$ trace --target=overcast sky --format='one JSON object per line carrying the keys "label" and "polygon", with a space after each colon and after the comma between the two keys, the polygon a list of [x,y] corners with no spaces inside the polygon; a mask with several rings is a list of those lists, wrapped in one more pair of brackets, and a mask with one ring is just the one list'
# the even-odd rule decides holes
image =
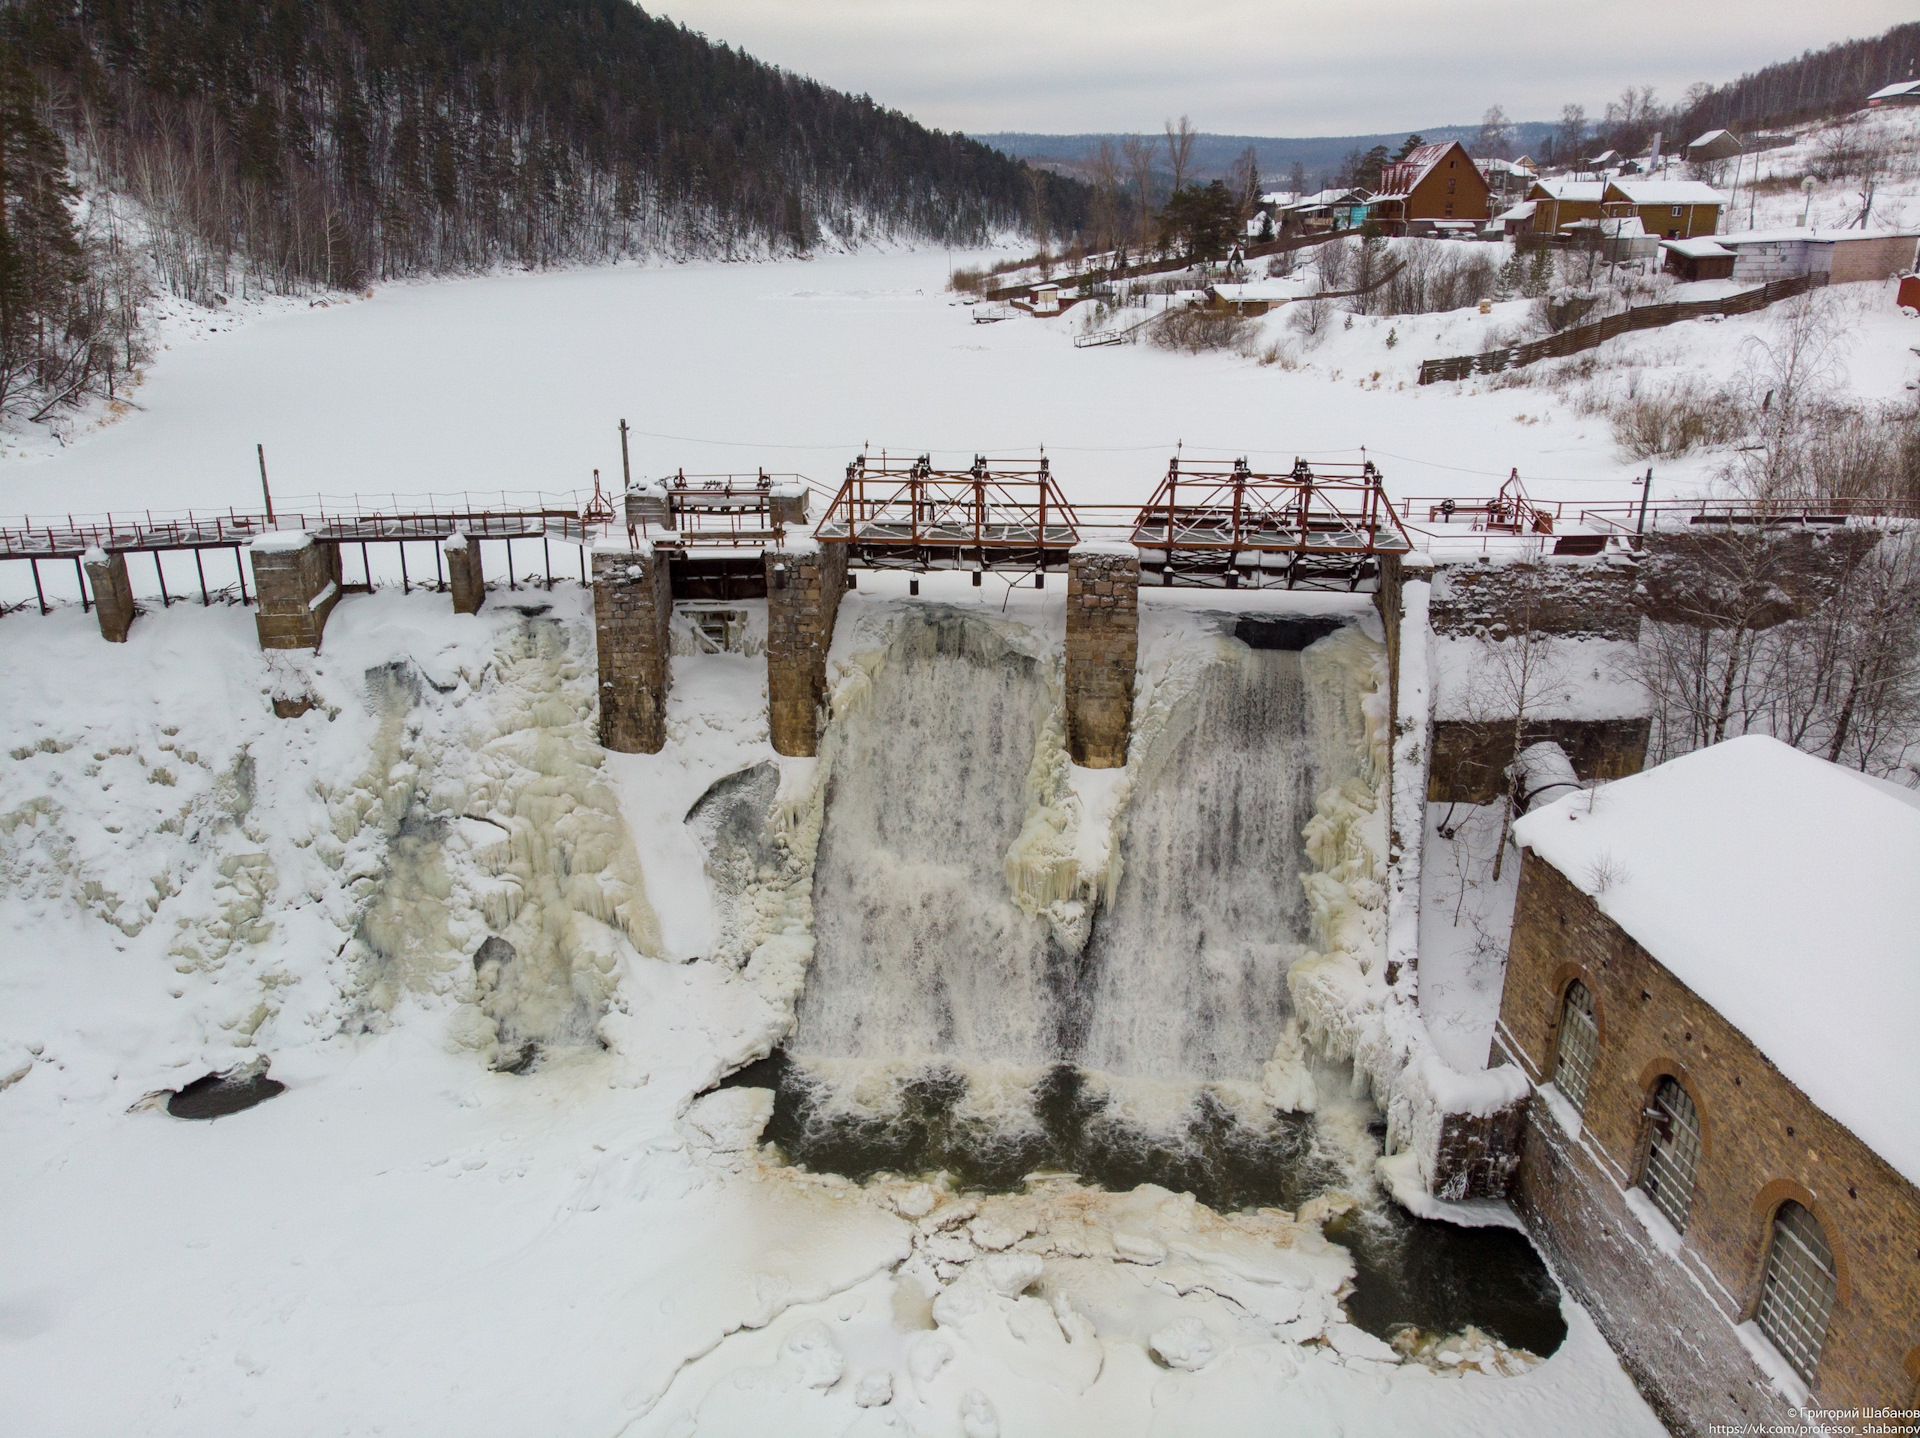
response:
{"label": "overcast sky", "polygon": [[1204,132],[1291,136],[1371,133],[1476,121],[1496,102],[1515,120],[1557,119],[1563,103],[1582,103],[1595,116],[1625,84],[1653,84],[1663,100],[1677,99],[1693,81],[1717,82],[1837,40],[1872,35],[1913,17],[1913,0],[1619,0],[1574,6],[1552,0],[1318,0],[682,0],[642,5],[775,64],[895,107],[936,128],[971,131],[1153,131],[1166,116],[1187,113]]}

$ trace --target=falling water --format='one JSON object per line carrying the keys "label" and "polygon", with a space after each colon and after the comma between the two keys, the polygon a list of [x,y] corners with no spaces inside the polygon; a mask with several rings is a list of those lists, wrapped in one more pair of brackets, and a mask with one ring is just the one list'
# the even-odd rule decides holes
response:
{"label": "falling water", "polygon": [[1057,1053],[1063,962],[1045,920],[1023,912],[1012,896],[1004,864],[1029,812],[1036,751],[1059,700],[1044,665],[982,619],[931,609],[904,618],[863,703],[836,724],[828,739],[828,787],[813,889],[815,951],[790,1051],[801,1056],[906,1060],[942,1055],[972,1062],[1044,1063]]}
{"label": "falling water", "polygon": [[1243,622],[1216,642],[1216,652],[1140,760],[1118,850],[1120,877],[1111,904],[1098,915],[1084,966],[1086,1032],[1076,1057],[1083,1066],[1113,1074],[1166,1079],[1257,1078],[1290,1009],[1285,972],[1309,935],[1302,873],[1311,868],[1302,836],[1319,794],[1359,771],[1362,719],[1339,683],[1309,682],[1309,670],[1327,671],[1353,643],[1352,630],[1319,640],[1312,651],[1266,646],[1309,638]]}

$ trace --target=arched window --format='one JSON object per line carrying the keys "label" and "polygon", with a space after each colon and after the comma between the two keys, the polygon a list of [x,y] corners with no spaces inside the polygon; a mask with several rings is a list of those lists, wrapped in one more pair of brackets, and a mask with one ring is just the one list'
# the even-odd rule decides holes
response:
{"label": "arched window", "polygon": [[1837,1273],[1831,1250],[1818,1221],[1806,1207],[1789,1199],[1775,1213],[1756,1321],[1763,1332],[1803,1379],[1812,1383],[1837,1293]]}
{"label": "arched window", "polygon": [[1687,1092],[1671,1075],[1661,1078],[1645,1114],[1651,1128],[1647,1160],[1641,1185],[1678,1232],[1684,1230],[1692,1196],[1700,1149],[1700,1134],[1696,1107]]}
{"label": "arched window", "polygon": [[1568,987],[1563,1002],[1553,1081],[1577,1111],[1583,1111],[1597,1054],[1598,1036],[1591,995],[1584,984],[1575,979]]}

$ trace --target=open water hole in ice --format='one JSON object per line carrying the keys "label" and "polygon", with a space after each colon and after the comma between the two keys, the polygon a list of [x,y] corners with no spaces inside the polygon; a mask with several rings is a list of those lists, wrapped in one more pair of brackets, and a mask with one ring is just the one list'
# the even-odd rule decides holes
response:
{"label": "open water hole in ice", "polygon": [[[777,1052],[723,1080],[723,1085],[772,1088],[775,1106],[764,1136],[790,1164],[863,1182],[883,1174],[927,1176],[943,1173],[956,1188],[988,1193],[1021,1193],[1031,1173],[1072,1173],[1088,1186],[1124,1193],[1146,1183],[1191,1194],[1218,1213],[1277,1207],[1293,1212],[1321,1193],[1349,1185],[1347,1172],[1317,1145],[1313,1115],[1274,1111],[1264,1123],[1250,1122],[1202,1086],[1179,1127],[1147,1129],[1118,1114],[1099,1077],[1064,1063],[1042,1070],[1013,1124],[979,1117],[967,1105],[968,1077],[956,1066],[936,1062],[899,1080],[895,1100],[879,1110],[852,1114],[836,1104],[803,1065]],[[1473,1325],[1509,1345],[1546,1358],[1567,1337],[1557,1285],[1525,1235],[1510,1227],[1469,1227],[1412,1216],[1390,1201],[1363,1204],[1326,1224],[1325,1236],[1349,1249],[1357,1269],[1354,1292],[1344,1301],[1352,1323],[1388,1342],[1409,1329],[1444,1336]]]}

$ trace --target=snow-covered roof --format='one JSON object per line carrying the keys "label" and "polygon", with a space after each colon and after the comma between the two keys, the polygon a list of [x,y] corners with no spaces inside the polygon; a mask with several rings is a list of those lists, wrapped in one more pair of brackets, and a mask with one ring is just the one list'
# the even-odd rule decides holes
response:
{"label": "snow-covered roof", "polygon": [[1301,289],[1297,283],[1290,281],[1268,281],[1236,284],[1219,284],[1212,286],[1210,292],[1228,303],[1262,302],[1275,303],[1289,301],[1299,296]]}
{"label": "snow-covered roof", "polygon": [[1516,204],[1500,214],[1496,218],[1503,221],[1512,220],[1519,220],[1529,218],[1535,213],[1538,201],[1527,200]]}
{"label": "snow-covered roof", "polygon": [[1920,95],[1920,80],[1910,80],[1889,85],[1867,96],[1869,103],[1886,99]]}
{"label": "snow-covered roof", "polygon": [[1536,180],[1535,189],[1545,192],[1546,197],[1563,202],[1600,203],[1606,187],[1605,181],[1582,181],[1562,179]]}
{"label": "snow-covered roof", "polygon": [[1364,192],[1357,189],[1327,189],[1304,196],[1290,204],[1285,208],[1294,209],[1318,208],[1331,205],[1347,203],[1364,197]]}
{"label": "snow-covered roof", "polygon": [[1409,152],[1406,156],[1383,167],[1381,183],[1383,191],[1389,192],[1376,198],[1403,198],[1412,192],[1441,159],[1458,147],[1457,141],[1422,144]]}
{"label": "snow-covered roof", "polygon": [[1725,202],[1720,192],[1703,182],[1686,180],[1630,180],[1614,180],[1609,187],[1636,205],[1720,205]]}
{"label": "snow-covered roof", "polygon": [[1724,246],[1735,247],[1746,244],[1775,244],[1801,242],[1819,244],[1834,244],[1847,241],[1874,240],[1901,238],[1909,239],[1920,238],[1920,231],[1869,232],[1852,230],[1789,227],[1771,230],[1757,230],[1717,236],[1717,242]]}
{"label": "snow-covered roof", "polygon": [[1515,838],[1593,898],[1598,908],[1744,1035],[1798,1088],[1910,1181],[1920,1183],[1920,929],[1920,811],[1853,774],[1770,738],[1747,735],[1531,812],[1515,824]]}
{"label": "snow-covered roof", "polygon": [[1701,236],[1693,238],[1661,241],[1662,247],[1688,258],[1732,257],[1732,253],[1712,237]]}

